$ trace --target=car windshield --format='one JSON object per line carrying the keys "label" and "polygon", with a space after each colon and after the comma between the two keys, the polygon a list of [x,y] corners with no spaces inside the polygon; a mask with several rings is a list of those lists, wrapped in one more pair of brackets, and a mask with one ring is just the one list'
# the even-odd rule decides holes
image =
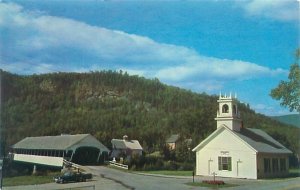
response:
{"label": "car windshield", "polygon": [[73,174],[71,172],[68,172],[64,173],[64,176],[71,176]]}

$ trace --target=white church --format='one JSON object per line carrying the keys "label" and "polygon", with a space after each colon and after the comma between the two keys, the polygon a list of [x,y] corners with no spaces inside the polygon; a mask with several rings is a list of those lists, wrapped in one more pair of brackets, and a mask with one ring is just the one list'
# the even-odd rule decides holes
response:
{"label": "white church", "polygon": [[222,177],[243,178],[254,179],[274,177],[279,177],[288,175],[289,163],[288,155],[293,153],[266,133],[260,129],[248,128],[243,127],[241,118],[238,110],[236,98],[229,97],[220,95],[218,102],[220,106],[215,119],[217,122],[217,129],[192,150],[196,153],[196,175],[200,175],[207,176],[214,175]]}

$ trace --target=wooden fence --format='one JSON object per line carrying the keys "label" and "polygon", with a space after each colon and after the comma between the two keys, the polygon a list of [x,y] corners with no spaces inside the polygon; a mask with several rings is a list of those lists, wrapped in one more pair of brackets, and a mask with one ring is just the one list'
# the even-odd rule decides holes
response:
{"label": "wooden fence", "polygon": [[128,165],[121,164],[116,162],[110,161],[109,160],[109,164],[113,166],[128,170]]}

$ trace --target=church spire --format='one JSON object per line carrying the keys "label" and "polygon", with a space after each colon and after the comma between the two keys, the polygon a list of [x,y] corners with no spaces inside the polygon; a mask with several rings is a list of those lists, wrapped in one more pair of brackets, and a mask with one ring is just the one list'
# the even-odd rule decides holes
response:
{"label": "church spire", "polygon": [[[215,119],[217,122],[217,128],[222,127],[220,126],[225,126],[232,130],[236,131],[240,131],[240,130],[242,123],[240,117],[239,110],[238,112],[237,102],[236,98],[233,98],[232,99],[231,91],[229,96],[228,97],[225,93],[225,97],[220,94],[218,102],[219,104],[219,108],[217,113],[217,117]],[[236,93],[235,96],[236,97]]]}

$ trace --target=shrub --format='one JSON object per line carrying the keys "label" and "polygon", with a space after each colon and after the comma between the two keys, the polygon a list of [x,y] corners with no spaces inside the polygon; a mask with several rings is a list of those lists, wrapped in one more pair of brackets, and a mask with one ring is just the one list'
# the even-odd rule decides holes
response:
{"label": "shrub", "polygon": [[165,161],[164,168],[162,169],[167,170],[177,170],[178,166],[179,165],[175,162],[173,161],[167,161],[166,163]]}
{"label": "shrub", "polygon": [[183,162],[185,163],[180,163],[179,166],[178,170],[184,171],[189,170],[194,170],[194,163]]}

